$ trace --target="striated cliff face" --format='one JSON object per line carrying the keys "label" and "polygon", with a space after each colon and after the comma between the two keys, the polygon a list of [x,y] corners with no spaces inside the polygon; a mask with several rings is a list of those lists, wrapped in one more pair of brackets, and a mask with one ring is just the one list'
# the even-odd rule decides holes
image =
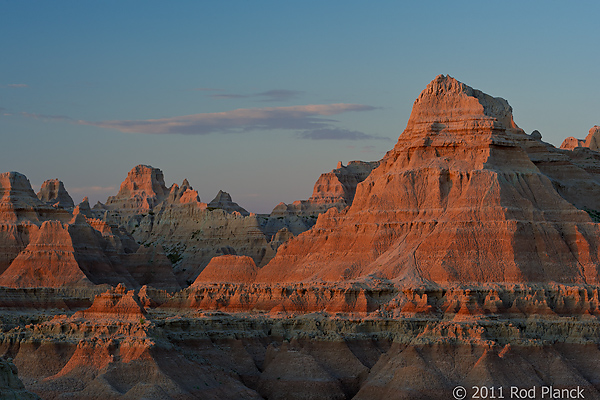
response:
{"label": "striated cliff face", "polygon": [[257,266],[263,266],[274,256],[279,246],[292,237],[309,229],[316,221],[316,213],[321,213],[332,207],[343,208],[352,201],[357,182],[364,179],[377,163],[366,163],[355,161],[328,174],[336,179],[329,185],[317,183],[312,199],[316,199],[309,208],[281,214],[275,210],[271,215],[258,215],[250,213],[233,201],[229,194],[221,190],[209,204],[201,202],[197,193],[185,179],[181,186],[174,184],[166,190],[162,172],[157,169],[141,165],[134,168],[122,184],[118,195],[109,198],[106,205],[98,203],[92,211],[97,217],[128,232],[142,246],[160,245],[174,265],[174,272],[180,285],[185,287],[191,284],[214,257],[225,255],[249,256]]}
{"label": "striated cliff face", "polygon": [[[68,201],[70,197],[59,180],[48,181],[43,185],[38,198],[33,191],[26,177],[17,173],[5,173],[0,180],[0,208],[2,212],[0,216],[0,286],[17,288],[24,287],[90,287],[94,285],[124,283],[131,287],[139,287],[145,284],[151,284],[161,289],[176,290],[180,288],[173,273],[172,267],[161,248],[162,256],[138,250],[140,246],[123,230],[95,217],[86,199],[73,209]],[[154,258],[163,262],[153,264]]]}
{"label": "striated cliff face", "polygon": [[506,101],[486,95],[446,76],[437,76],[415,101],[408,124],[393,150],[389,151],[380,164],[357,188],[352,207],[342,212],[332,209],[320,216],[314,228],[283,245],[274,259],[258,273],[257,282],[318,280],[335,281],[353,279],[384,278],[406,285],[426,283],[541,282],[557,281],[564,282],[598,283],[598,226],[591,221],[587,213],[576,208],[556,191],[551,180],[531,160],[526,149],[541,143],[521,131],[512,119],[512,110]]}

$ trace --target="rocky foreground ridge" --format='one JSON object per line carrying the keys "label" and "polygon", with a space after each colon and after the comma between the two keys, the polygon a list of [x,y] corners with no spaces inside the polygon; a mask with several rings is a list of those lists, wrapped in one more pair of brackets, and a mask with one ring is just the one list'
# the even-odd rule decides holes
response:
{"label": "rocky foreground ridge", "polygon": [[456,385],[471,386],[538,388],[546,386],[583,389],[586,399],[600,398],[600,270],[600,156],[593,144],[556,149],[536,131],[528,135],[515,124],[509,104],[446,76],[439,75],[417,97],[407,126],[392,149],[378,162],[352,162],[320,177],[309,200],[278,205],[269,216],[249,213],[222,191],[210,203],[203,203],[188,181],[167,188],[162,171],[142,164],[131,171],[115,196],[91,208],[87,201],[74,206],[60,181],[45,182],[37,197],[23,174],[0,174],[0,309],[0,355],[12,358],[26,389],[48,399],[84,398],[345,399],[448,399]]}

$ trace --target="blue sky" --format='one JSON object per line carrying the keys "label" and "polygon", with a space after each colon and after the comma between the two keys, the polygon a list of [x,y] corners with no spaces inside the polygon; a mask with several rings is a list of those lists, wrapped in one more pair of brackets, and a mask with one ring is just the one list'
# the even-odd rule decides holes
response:
{"label": "blue sky", "polygon": [[94,202],[116,193],[127,172],[140,162],[163,169],[167,186],[187,178],[203,200],[209,202],[220,189],[230,192],[236,202],[253,212],[269,212],[277,203],[309,198],[318,175],[334,168],[339,161],[380,159],[404,129],[415,97],[438,74],[448,74],[491,95],[506,98],[514,109],[515,122],[528,133],[537,128],[548,142],[558,146],[567,135],[584,138],[591,127],[600,123],[600,54],[598,50],[600,6],[594,2],[511,1],[501,2],[473,2],[243,1],[202,2],[114,1],[92,2],[73,1],[0,1],[0,52],[0,172],[16,170],[27,175],[36,191],[45,179],[60,178],[76,202],[86,195]]}

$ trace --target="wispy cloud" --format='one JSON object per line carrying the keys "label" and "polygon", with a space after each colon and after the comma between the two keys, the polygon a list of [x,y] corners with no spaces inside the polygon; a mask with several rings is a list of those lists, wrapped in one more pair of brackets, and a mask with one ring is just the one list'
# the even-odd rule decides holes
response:
{"label": "wispy cloud", "polygon": [[198,91],[224,91],[224,89],[215,88],[199,87],[201,88],[195,88],[191,90]]}
{"label": "wispy cloud", "polygon": [[25,88],[30,87],[26,84],[20,83],[18,84],[7,84],[6,86],[10,88]]}
{"label": "wispy cloud", "polygon": [[58,121],[67,121],[71,122],[75,120],[67,116],[61,115],[56,115],[38,114],[34,113],[20,112],[18,115],[39,120]]}
{"label": "wispy cloud", "polygon": [[[313,140],[392,140],[389,138],[337,127],[334,124],[337,120],[326,117],[349,112],[370,111],[378,108],[367,105],[338,103],[279,107],[273,107],[241,109],[215,113],[204,113],[159,119],[137,120],[120,120],[98,121],[77,120],[64,115],[53,115],[24,112],[14,113],[4,113],[5,116],[20,116],[40,120],[59,122],[66,122],[79,125],[87,125],[116,130],[126,133],[205,135],[216,133],[238,133],[254,131],[281,130],[294,130],[298,138]],[[5,111],[0,107],[0,112]]]}
{"label": "wispy cloud", "polygon": [[216,94],[209,96],[214,99],[232,99],[245,98],[249,97],[248,95],[232,94]]}
{"label": "wispy cloud", "polygon": [[253,98],[257,100],[257,101],[266,102],[288,101],[296,98],[305,92],[301,91],[284,89],[274,89],[263,92],[247,94],[215,94],[211,95],[211,98],[218,99],[230,99]]}
{"label": "wispy cloud", "polygon": [[256,94],[255,96],[263,98],[259,101],[269,102],[274,101],[287,101],[296,98],[300,95],[304,93],[303,91],[290,90],[284,89],[274,89],[276,90],[271,90]]}
{"label": "wispy cloud", "polygon": [[368,134],[363,132],[333,127],[327,127],[312,130],[308,130],[298,133],[297,136],[302,139],[321,140],[374,140],[372,139],[390,141],[391,138]]}
{"label": "wispy cloud", "polygon": [[367,105],[338,103],[340,104],[333,104],[241,109],[216,113],[206,113],[159,119],[141,120],[122,120],[93,122],[87,121],[73,121],[79,124],[117,130],[128,133],[177,134],[204,135],[212,133],[225,133],[280,129],[287,130],[300,130],[311,131],[329,128],[335,120],[321,117],[339,114],[347,112],[369,111],[377,108]]}

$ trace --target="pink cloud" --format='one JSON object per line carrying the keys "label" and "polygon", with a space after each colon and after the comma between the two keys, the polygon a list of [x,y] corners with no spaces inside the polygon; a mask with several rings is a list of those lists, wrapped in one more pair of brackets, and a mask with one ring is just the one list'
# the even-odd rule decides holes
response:
{"label": "pink cloud", "polygon": [[95,126],[108,129],[113,129],[128,133],[142,133],[161,134],[170,133],[203,135],[213,133],[224,133],[279,129],[307,130],[318,129],[329,127],[334,120],[319,117],[339,114],[347,112],[369,111],[377,108],[367,105],[338,103],[338,104],[305,105],[299,106],[240,109],[216,113],[205,113],[158,119],[140,120],[122,120],[93,122],[87,121],[75,121],[79,124]]}

